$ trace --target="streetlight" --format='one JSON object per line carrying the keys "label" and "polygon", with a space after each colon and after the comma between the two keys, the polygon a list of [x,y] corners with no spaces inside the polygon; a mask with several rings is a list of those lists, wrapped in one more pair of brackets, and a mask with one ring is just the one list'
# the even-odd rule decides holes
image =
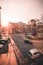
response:
{"label": "streetlight", "polygon": [[1,9],[2,9],[0,5],[0,28],[1,26]]}
{"label": "streetlight", "polygon": [[0,40],[2,38],[1,31],[2,30],[1,25],[1,9],[2,9],[0,5]]}

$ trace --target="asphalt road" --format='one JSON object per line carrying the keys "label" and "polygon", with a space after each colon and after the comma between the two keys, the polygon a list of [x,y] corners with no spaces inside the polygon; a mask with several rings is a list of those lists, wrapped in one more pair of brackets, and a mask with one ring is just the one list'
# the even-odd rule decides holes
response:
{"label": "asphalt road", "polygon": [[[28,52],[30,49],[34,48],[33,45],[29,43],[25,43],[23,38],[24,34],[15,34],[15,35],[12,35],[12,37],[15,43],[13,43],[13,41],[11,40],[12,42],[8,45],[8,53],[0,55],[0,65],[18,65],[18,62],[17,62],[17,57],[15,56],[14,49],[15,48],[15,51],[17,51],[17,49],[19,49],[25,59],[27,59],[27,62],[25,64],[22,65],[31,65],[31,63],[35,62],[29,58],[30,58],[28,54]],[[17,45],[15,46],[15,45]],[[18,46],[16,47],[16,46]],[[16,49],[16,48],[18,48]],[[18,55],[18,54],[17,55]]]}
{"label": "asphalt road", "polygon": [[13,39],[15,43],[16,44],[20,51],[23,55],[25,59],[28,59],[28,61],[26,65],[30,64],[32,62],[29,56],[28,55],[28,51],[33,48],[34,48],[32,44],[28,43],[25,43],[23,37],[22,38],[23,34],[16,34],[12,36]]}

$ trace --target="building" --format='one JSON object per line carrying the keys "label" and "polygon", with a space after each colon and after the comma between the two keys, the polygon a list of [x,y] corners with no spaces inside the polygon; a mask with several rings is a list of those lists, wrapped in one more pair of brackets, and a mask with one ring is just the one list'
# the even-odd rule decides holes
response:
{"label": "building", "polygon": [[39,22],[38,24],[37,22],[37,29],[39,32],[43,32],[43,22]]}
{"label": "building", "polygon": [[9,29],[9,33],[23,33],[24,31],[24,29],[25,23],[20,22],[16,23],[9,22],[9,26],[8,24]]}

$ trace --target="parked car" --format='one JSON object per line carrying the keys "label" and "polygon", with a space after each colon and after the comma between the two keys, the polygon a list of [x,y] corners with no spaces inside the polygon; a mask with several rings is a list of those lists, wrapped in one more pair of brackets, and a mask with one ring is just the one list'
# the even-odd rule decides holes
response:
{"label": "parked car", "polygon": [[7,43],[10,43],[11,42],[10,37],[8,34],[6,34],[3,36],[3,40],[6,40]]}
{"label": "parked car", "polygon": [[35,59],[39,57],[41,54],[42,53],[38,50],[34,48],[35,49],[31,49],[28,51],[28,55],[29,55],[31,59]]}
{"label": "parked car", "polygon": [[11,42],[10,37],[3,36],[2,40],[1,38],[0,41],[0,54],[8,53],[8,46],[10,42]]}

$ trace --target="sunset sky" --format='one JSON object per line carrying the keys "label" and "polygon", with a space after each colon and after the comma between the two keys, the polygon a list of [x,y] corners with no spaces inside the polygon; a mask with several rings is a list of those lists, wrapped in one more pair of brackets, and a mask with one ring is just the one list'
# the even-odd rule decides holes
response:
{"label": "sunset sky", "polygon": [[32,19],[36,18],[40,18],[41,14],[43,14],[43,1],[42,3],[43,0],[0,0],[0,6],[2,7],[1,12],[1,19],[2,25],[7,25],[9,21],[16,22],[23,21],[21,22],[27,23],[30,19],[34,18]]}

